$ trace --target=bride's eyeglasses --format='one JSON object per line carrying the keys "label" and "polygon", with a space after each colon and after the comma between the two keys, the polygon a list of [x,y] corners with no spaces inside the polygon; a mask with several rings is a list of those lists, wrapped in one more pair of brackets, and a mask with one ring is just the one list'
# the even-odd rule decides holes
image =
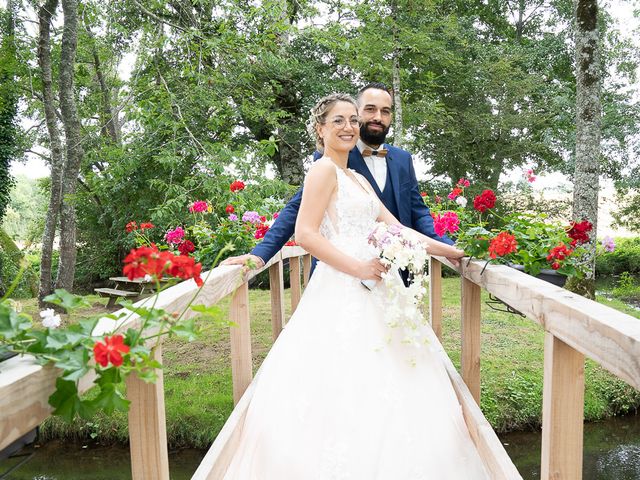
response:
{"label": "bride's eyeglasses", "polygon": [[[341,129],[345,127],[348,120],[343,117],[339,116],[331,119],[331,125],[337,129]],[[360,124],[360,119],[356,116],[352,116],[348,121],[351,127],[355,128],[359,128]]]}

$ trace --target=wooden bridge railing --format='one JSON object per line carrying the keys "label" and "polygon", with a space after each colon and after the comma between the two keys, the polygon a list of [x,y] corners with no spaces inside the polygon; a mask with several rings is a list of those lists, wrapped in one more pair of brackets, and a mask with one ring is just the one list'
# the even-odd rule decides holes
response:
{"label": "wooden bridge railing", "polygon": [[[484,262],[464,260],[458,271],[462,274],[461,317],[461,374],[476,402],[480,401],[481,302],[480,293],[484,289],[545,328],[541,479],[582,479],[584,384],[584,362],[585,356],[595,361],[610,372],[640,391],[640,320],[551,284],[505,266],[488,266],[483,273]],[[452,266],[446,259],[433,257],[430,260],[430,317],[434,332],[441,339],[442,327],[442,300],[441,263]]]}
{"label": "wooden bridge railing", "polygon": [[[284,299],[283,260],[290,259],[291,306],[294,311],[301,296],[300,261],[302,257],[304,284],[309,280],[311,258],[301,247],[286,247],[261,269],[244,275],[240,266],[222,266],[202,275],[205,284],[195,304],[213,305],[232,293],[230,318],[237,325],[230,328],[234,403],[238,402],[253,378],[249,315],[248,281],[262,271],[268,269],[271,285],[273,338],[277,338],[284,324]],[[52,412],[47,400],[54,390],[55,380],[59,373],[55,368],[38,366],[31,357],[15,357],[0,364],[0,450],[41,424]],[[157,383],[149,385],[133,375],[127,379],[127,397],[131,402],[128,419],[133,480],[169,480],[169,475],[162,371],[158,371]],[[181,312],[191,300],[197,288],[193,281],[179,283],[157,295],[155,306],[170,312]],[[139,326],[139,318],[132,314],[124,321],[102,318],[94,330],[95,336],[118,330]],[[94,375],[88,374],[80,381],[80,391],[87,391],[92,385]],[[149,297],[135,305],[151,305],[156,297]],[[153,349],[157,359],[161,361],[163,349],[159,346]],[[184,317],[192,317],[198,314],[190,310]],[[125,308],[115,313],[129,313]]]}

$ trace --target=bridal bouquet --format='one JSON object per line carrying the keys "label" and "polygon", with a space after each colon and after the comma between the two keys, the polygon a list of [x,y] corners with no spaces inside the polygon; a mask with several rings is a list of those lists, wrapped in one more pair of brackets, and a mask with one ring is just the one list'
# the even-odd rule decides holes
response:
{"label": "bridal bouquet", "polygon": [[[368,237],[369,243],[379,250],[381,262],[389,268],[383,276],[388,301],[385,305],[386,319],[388,326],[402,329],[404,336],[403,341],[417,346],[424,342],[422,331],[425,324],[424,315],[421,308],[426,290],[425,285],[427,278],[425,274],[425,267],[428,257],[425,247],[412,231],[399,225],[389,225],[379,222]],[[399,270],[406,270],[413,281],[406,288],[399,274]],[[366,282],[362,283],[371,290],[372,285]]]}

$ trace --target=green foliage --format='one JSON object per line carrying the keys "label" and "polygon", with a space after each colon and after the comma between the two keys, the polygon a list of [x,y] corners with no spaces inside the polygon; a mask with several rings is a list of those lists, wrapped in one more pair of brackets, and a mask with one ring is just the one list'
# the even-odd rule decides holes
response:
{"label": "green foliage", "polygon": [[613,296],[624,300],[635,300],[640,301],[640,284],[637,284],[632,275],[628,272],[623,272],[620,276],[616,286],[612,291]]}
{"label": "green foliage", "polygon": [[17,176],[15,186],[11,192],[9,205],[2,225],[4,230],[12,239],[21,241],[27,244],[39,243],[41,239],[44,227],[44,220],[47,208],[47,199],[45,198],[43,184],[48,188],[48,179],[40,180],[31,179],[24,176]]}
{"label": "green foliage", "polygon": [[11,294],[13,298],[29,298],[36,295],[38,282],[37,276],[37,272],[23,256],[22,252],[18,248],[10,237],[0,228],[0,297],[6,294],[11,284],[17,279],[22,267],[24,270],[20,277],[18,284]]}
{"label": "green foliage", "polygon": [[599,275],[620,275],[625,272],[637,275],[640,274],[640,237],[632,238],[619,238],[615,239],[616,247],[614,251],[601,254],[596,257],[596,273]]}

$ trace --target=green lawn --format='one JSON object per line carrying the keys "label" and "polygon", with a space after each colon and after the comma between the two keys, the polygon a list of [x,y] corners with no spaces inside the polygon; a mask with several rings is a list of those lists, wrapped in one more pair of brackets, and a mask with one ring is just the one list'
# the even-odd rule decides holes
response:
{"label": "green lawn", "polygon": [[[167,341],[164,348],[167,431],[171,447],[191,446],[206,447],[215,438],[233,408],[228,329],[214,326],[200,320],[203,333],[198,341],[190,343],[175,339]],[[541,419],[543,352],[543,329],[532,321],[513,315],[494,311],[484,304],[484,294],[482,310],[482,353],[481,360],[482,392],[481,407],[487,418],[498,431],[539,427]],[[607,416],[625,413],[640,406],[640,394],[588,360],[586,367],[585,415],[587,420],[596,420]],[[124,442],[127,438],[125,415],[117,414],[110,417],[101,416],[88,423],[80,421],[68,426],[54,417],[46,421],[42,429],[43,437],[95,438],[103,442]],[[444,300],[443,342],[454,363],[459,367],[460,347],[460,282],[458,278],[444,278],[443,283]],[[269,291],[252,290],[250,294],[254,366],[259,367],[271,344],[270,305]],[[85,317],[103,309],[104,300],[91,297],[95,307],[78,313]],[[34,302],[27,302],[25,309],[36,313]],[[228,300],[220,303],[225,315],[228,311]],[[602,300],[615,308],[620,308],[620,304]],[[630,313],[640,318],[639,311],[629,309]],[[289,304],[288,290],[285,301]]]}

